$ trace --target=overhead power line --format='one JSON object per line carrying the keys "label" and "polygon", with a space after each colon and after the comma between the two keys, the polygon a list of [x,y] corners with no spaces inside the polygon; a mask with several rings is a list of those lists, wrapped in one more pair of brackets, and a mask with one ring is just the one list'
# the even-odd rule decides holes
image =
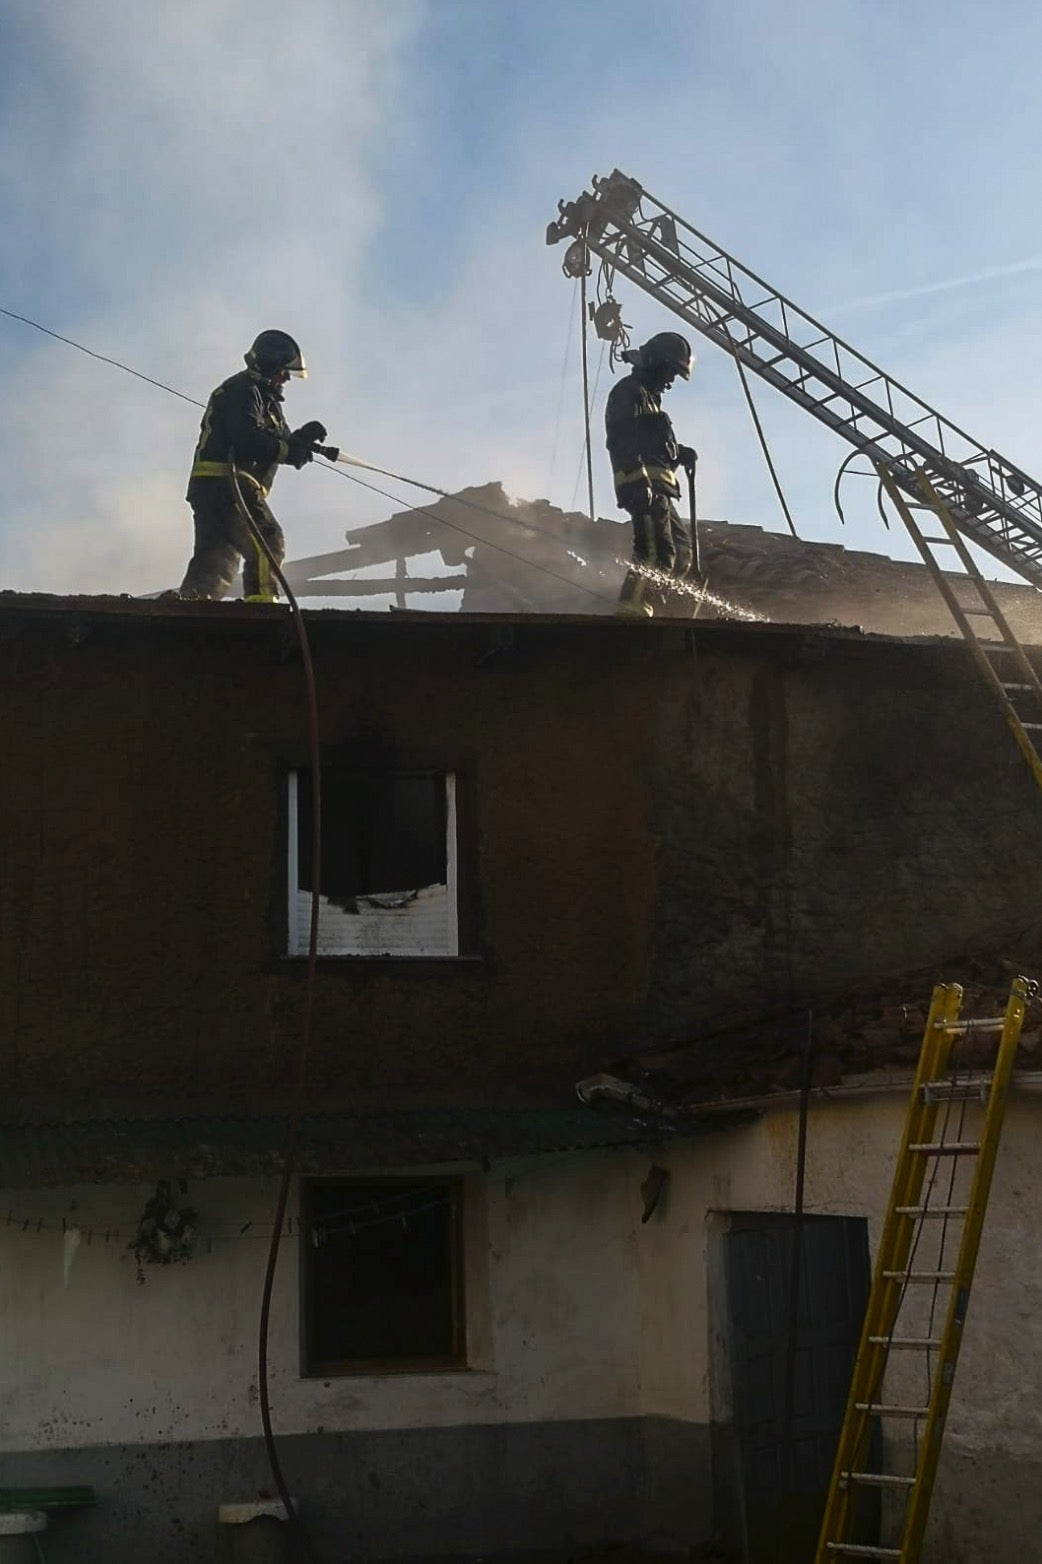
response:
{"label": "overhead power line", "polygon": [[142,373],[122,362],[97,352],[74,340],[53,331],[28,317],[0,306],[0,314],[28,325],[57,341],[72,347],[97,360],[119,369],[201,409],[205,404],[168,385]]}
{"label": "overhead power line", "polygon": [[[100,353],[75,340],[54,331],[29,317],[0,306],[0,314],[23,323],[58,341],[75,349],[98,361],[120,370],[199,408],[204,408],[206,404],[112,357]],[[467,529],[428,509],[410,505],[409,509],[525,565],[614,607],[614,600],[570,578]],[[402,483],[425,490],[452,502],[561,542],[560,534],[541,528],[425,482],[380,468],[370,463],[360,462],[361,466]],[[396,503],[405,503],[399,497],[330,463],[329,470]]]}

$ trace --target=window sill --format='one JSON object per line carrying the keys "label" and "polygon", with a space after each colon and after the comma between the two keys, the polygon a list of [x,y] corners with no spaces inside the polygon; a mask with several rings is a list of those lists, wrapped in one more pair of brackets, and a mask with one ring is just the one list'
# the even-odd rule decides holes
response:
{"label": "window sill", "polygon": [[328,1384],[334,1381],[366,1379],[441,1378],[448,1376],[493,1379],[497,1377],[497,1371],[487,1368],[473,1367],[463,1364],[448,1364],[443,1366],[401,1367],[389,1366],[331,1367],[300,1371],[299,1380],[312,1383],[322,1381]]}
{"label": "window sill", "polygon": [[[482,966],[487,964],[487,957],[479,954],[463,954],[451,956],[428,955],[424,954],[408,955],[401,953],[380,954],[372,953],[319,953],[315,959],[319,967],[375,965],[385,966],[396,965],[408,967],[431,967],[441,969]],[[307,967],[308,957],[306,953],[298,954],[282,953],[276,959],[279,967],[286,970],[296,970]]]}

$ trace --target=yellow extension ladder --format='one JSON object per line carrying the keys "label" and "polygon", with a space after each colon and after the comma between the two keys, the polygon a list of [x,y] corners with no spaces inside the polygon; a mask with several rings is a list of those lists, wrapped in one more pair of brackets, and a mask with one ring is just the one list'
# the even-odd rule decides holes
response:
{"label": "yellow extension ladder", "polygon": [[[863,1558],[918,1564],[924,1535],[1000,1136],[1009,1080],[1027,1004],[1038,985],[1018,976],[1012,984],[1004,1015],[984,1020],[960,1020],[961,986],[940,984],[934,989],[876,1263],[814,1563]],[[989,1033],[1000,1033],[996,1059],[990,1073],[956,1068],[958,1045]],[[852,1540],[861,1533],[859,1511],[869,1495],[887,1505],[888,1546]],[[910,1421],[913,1434],[910,1450],[893,1441],[893,1455],[905,1454],[904,1471],[880,1471],[881,1429]],[[962,1227],[954,1261],[945,1253],[951,1226]],[[909,1395],[907,1381],[921,1372],[926,1390]],[[967,1125],[968,1112],[981,1119],[974,1139]],[[943,1326],[935,1326],[945,1293]],[[900,1400],[892,1399],[895,1376]]]}
{"label": "yellow extension ladder", "polygon": [[[884,466],[876,462],[876,472],[972,652],[979,669],[997,699],[1004,716],[1037,784],[1042,788],[1042,683],[968,548],[967,543],[926,473],[920,470],[917,480],[923,503],[912,507]],[[965,572],[965,578],[946,572],[936,552],[938,548],[952,549]],[[914,512],[930,511],[940,524],[942,531],[923,532]],[[958,594],[965,587],[971,596],[967,601]],[[978,633],[978,623],[985,633]]]}

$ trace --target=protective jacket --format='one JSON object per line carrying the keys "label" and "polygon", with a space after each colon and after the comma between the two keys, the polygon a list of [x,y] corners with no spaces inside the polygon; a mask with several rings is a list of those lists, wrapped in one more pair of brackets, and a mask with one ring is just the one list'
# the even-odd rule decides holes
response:
{"label": "protective jacket", "polygon": [[240,474],[251,480],[264,496],[269,492],[278,465],[287,461],[290,431],[283,414],[281,391],[248,369],[229,378],[212,393],[203,417],[186,496],[190,502],[206,494],[215,478],[227,487],[230,453],[234,452],[236,467]]}
{"label": "protective jacket", "polygon": [[674,472],[678,461],[678,447],[670,417],[662,409],[660,395],[649,388],[639,369],[635,369],[613,387],[607,399],[605,414],[607,447],[612,463],[617,502],[621,508],[631,509],[637,498],[649,485],[653,494],[673,498],[680,495],[680,487]]}

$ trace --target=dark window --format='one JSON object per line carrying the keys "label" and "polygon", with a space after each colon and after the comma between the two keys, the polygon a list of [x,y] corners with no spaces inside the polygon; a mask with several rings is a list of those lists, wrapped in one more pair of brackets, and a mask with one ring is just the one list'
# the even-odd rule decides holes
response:
{"label": "dark window", "polygon": [[305,1180],[302,1191],[303,1353],[305,1374],[393,1371],[404,1372],[464,1366],[464,1348],[461,1250],[461,1194],[458,1180],[334,1180]]}
{"label": "dark window", "polygon": [[[360,771],[334,765],[323,767],[319,951],[323,955],[455,957],[459,952],[454,774],[434,771]],[[310,898],[313,886],[311,777],[307,770],[289,775],[288,951],[296,956],[307,951],[310,926]]]}
{"label": "dark window", "polygon": [[[432,772],[361,773],[330,767],[322,771],[322,822],[321,891],[326,898],[340,905],[361,896],[405,892],[447,882],[446,776]],[[299,772],[297,799],[299,890],[312,888],[311,851],[312,809],[310,772]]]}

